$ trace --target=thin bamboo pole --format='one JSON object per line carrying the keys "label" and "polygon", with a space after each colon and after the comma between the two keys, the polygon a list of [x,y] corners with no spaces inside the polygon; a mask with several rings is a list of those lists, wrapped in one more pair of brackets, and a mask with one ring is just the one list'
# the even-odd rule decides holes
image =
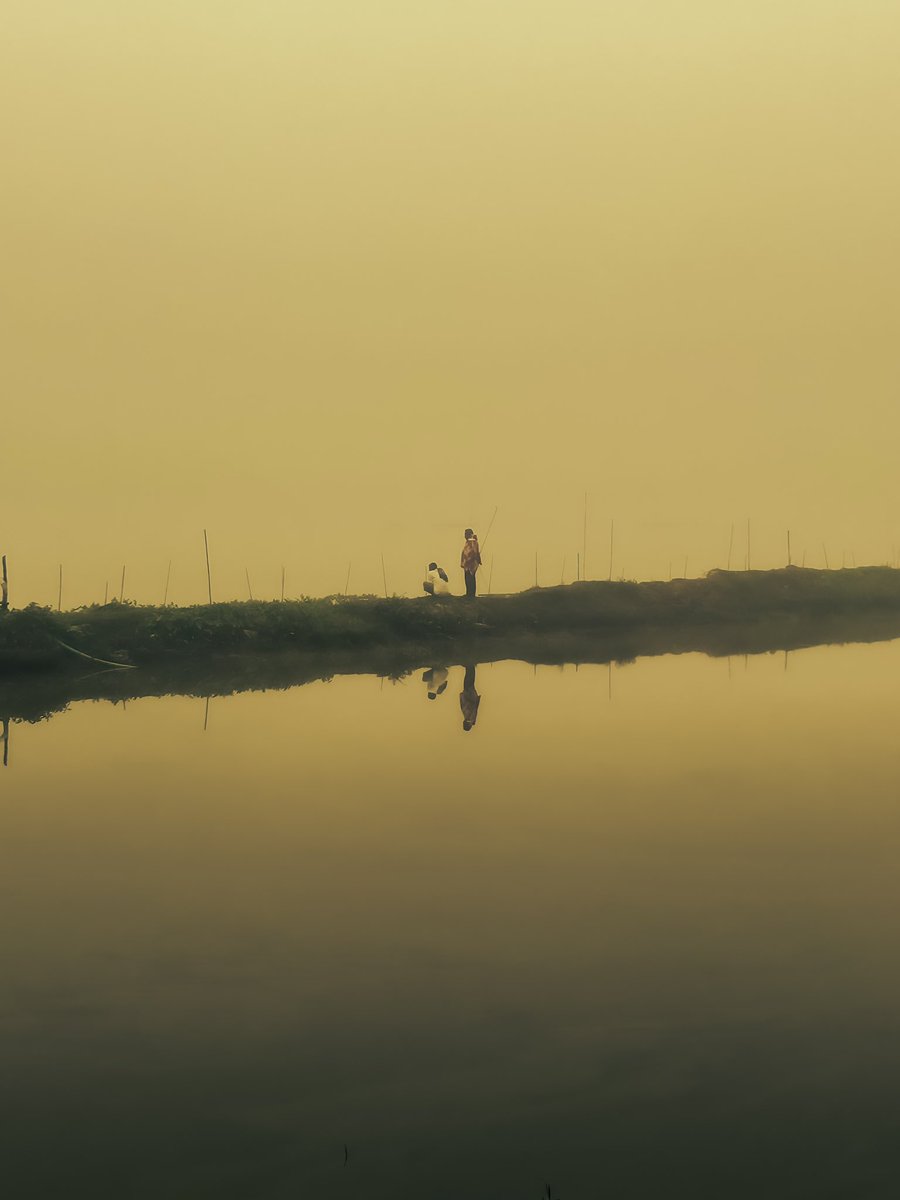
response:
{"label": "thin bamboo pole", "polygon": [[8,611],[9,606],[8,591],[8,583],[7,558],[5,554],[2,557],[2,578],[0,578],[0,611]]}
{"label": "thin bamboo pole", "polygon": [[498,512],[499,506],[495,506],[495,509],[488,526],[487,531],[480,544],[480,550],[483,552],[492,529],[494,521]]}
{"label": "thin bamboo pole", "polygon": [[285,580],[285,568],[282,564],[281,573],[281,602],[284,602]]}
{"label": "thin bamboo pole", "polygon": [[170,558],[168,565],[164,595],[163,606],[166,607],[168,594],[172,564]]}
{"label": "thin bamboo pole", "polygon": [[381,555],[381,560],[383,575],[383,579],[384,593],[386,599],[388,596],[388,592],[386,578],[386,573],[384,557],[383,552]]}
{"label": "thin bamboo pole", "polygon": [[823,541],[822,547],[825,564],[826,569],[830,569],[829,561],[826,547]]}
{"label": "thin bamboo pole", "polygon": [[120,602],[121,604],[124,600],[125,580],[126,576],[126,566],[127,565],[123,564],[121,580],[120,597]]}
{"label": "thin bamboo pole", "polygon": [[351,573],[352,564],[352,560],[348,564],[347,574],[345,584],[344,593],[345,597],[348,593],[349,584]]}
{"label": "thin bamboo pole", "polygon": [[252,601],[253,597],[249,574],[248,566],[245,566],[245,573],[248,590],[249,599]]}
{"label": "thin bamboo pole", "polygon": [[208,599],[210,604],[212,604],[211,575],[208,540],[207,531],[204,527],[203,533],[204,537],[205,554],[208,582]]}

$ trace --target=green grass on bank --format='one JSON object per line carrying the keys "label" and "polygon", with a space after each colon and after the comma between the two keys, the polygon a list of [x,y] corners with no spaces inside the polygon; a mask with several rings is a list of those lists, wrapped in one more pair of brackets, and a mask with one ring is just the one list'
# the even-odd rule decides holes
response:
{"label": "green grass on bank", "polygon": [[458,597],[420,598],[333,597],[282,602],[246,601],[178,608],[112,603],[59,613],[35,606],[0,615],[0,662],[8,668],[65,662],[70,653],[60,647],[60,641],[94,657],[137,664],[176,659],[253,652],[348,650],[377,647],[432,647],[461,640],[577,632],[608,633],[651,628],[668,629],[823,617],[900,610],[900,572],[884,566],[835,571],[789,568],[766,572],[712,572],[704,578],[655,582],[587,582],[468,601]]}

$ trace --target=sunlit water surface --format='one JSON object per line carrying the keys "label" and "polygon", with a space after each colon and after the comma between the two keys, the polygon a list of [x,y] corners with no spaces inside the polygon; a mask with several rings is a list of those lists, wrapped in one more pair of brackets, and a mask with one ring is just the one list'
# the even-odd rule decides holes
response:
{"label": "sunlit water surface", "polygon": [[419,673],[398,683],[363,676],[209,703],[180,698],[77,705],[42,725],[14,725],[0,787],[2,966],[2,1172],[5,1194],[19,1200],[340,1197],[502,1198],[578,1197],[869,1197],[894,1195],[900,1176],[900,965],[897,932],[900,905],[900,643],[725,660],[694,655],[565,670],[512,663],[478,666],[473,689],[457,666],[433,701]]}

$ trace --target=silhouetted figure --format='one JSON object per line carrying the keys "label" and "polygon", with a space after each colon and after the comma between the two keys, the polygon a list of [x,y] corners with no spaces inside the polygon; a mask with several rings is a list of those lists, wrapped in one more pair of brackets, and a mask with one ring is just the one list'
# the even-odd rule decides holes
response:
{"label": "silhouetted figure", "polygon": [[470,731],[476,723],[480,701],[480,696],[475,689],[476,675],[476,664],[467,664],[465,670],[463,689],[460,695],[460,706],[463,717],[463,731]]}
{"label": "silhouetted figure", "polygon": [[423,583],[423,591],[431,596],[449,595],[449,580],[445,571],[435,562],[431,562],[428,566]]}
{"label": "silhouetted figure", "polygon": [[448,685],[448,672],[446,667],[433,667],[424,671],[421,682],[425,683],[428,690],[427,694],[429,700],[434,700],[445,691]]}
{"label": "silhouetted figure", "polygon": [[476,594],[476,573],[482,561],[477,537],[471,528],[466,528],[465,533],[465,542],[461,556],[461,566],[464,572],[465,585],[467,598],[474,598]]}

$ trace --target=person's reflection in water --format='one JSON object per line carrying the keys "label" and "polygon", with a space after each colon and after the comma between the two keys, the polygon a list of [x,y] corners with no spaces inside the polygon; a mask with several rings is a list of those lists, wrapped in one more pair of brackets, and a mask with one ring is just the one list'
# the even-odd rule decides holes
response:
{"label": "person's reflection in water", "polygon": [[444,692],[448,685],[448,671],[446,667],[432,667],[424,672],[422,678],[422,682],[426,684],[428,699],[434,700]]}
{"label": "person's reflection in water", "polygon": [[463,717],[463,731],[470,731],[476,724],[480,699],[475,687],[476,677],[476,664],[466,664],[463,689],[460,695],[460,706]]}

